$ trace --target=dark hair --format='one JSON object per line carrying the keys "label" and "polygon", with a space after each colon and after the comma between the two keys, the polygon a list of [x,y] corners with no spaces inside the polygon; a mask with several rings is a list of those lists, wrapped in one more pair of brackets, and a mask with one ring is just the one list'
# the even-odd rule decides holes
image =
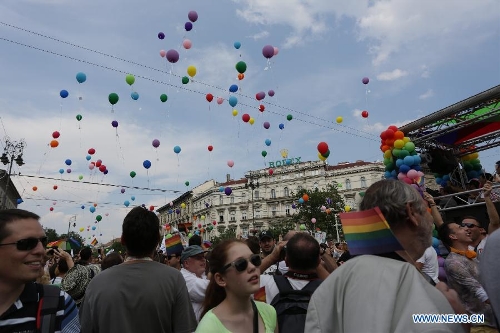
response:
{"label": "dark hair", "polygon": [[0,210],[0,242],[10,235],[7,231],[6,226],[9,223],[17,220],[26,219],[34,219],[39,221],[40,217],[34,213],[25,210],[19,209],[7,209],[5,210]]}
{"label": "dark hair", "polygon": [[56,275],[55,271],[58,265],[59,264],[55,262],[55,263],[52,264],[49,268],[49,276],[51,280],[55,278],[56,276]]}
{"label": "dark hair", "polygon": [[116,265],[123,263],[123,259],[120,254],[116,252],[113,252],[104,257],[101,264],[101,269],[104,270]]}
{"label": "dark hair", "polygon": [[238,243],[247,244],[239,239],[227,239],[218,244],[211,252],[209,262],[210,271],[212,274],[211,278],[206,290],[204,300],[202,304],[202,312],[199,320],[209,311],[219,305],[226,297],[226,293],[225,289],[217,284],[215,280],[215,274],[220,272],[226,263],[229,249],[233,244]]}
{"label": "dark hair", "polygon": [[66,260],[65,260],[62,259],[58,261],[57,268],[59,271],[59,272],[64,274],[68,272],[69,268]]}
{"label": "dark hair", "polygon": [[142,207],[139,206],[132,209],[125,217],[122,227],[122,239],[129,255],[132,256],[145,256],[150,255],[156,248],[160,241],[160,225],[159,220],[156,214]]}
{"label": "dark hair", "polygon": [[466,219],[472,219],[478,222],[479,228],[483,228],[483,223],[476,217],[472,215],[468,215],[466,216],[465,216],[460,219],[460,223],[458,223],[456,224],[460,224]]}
{"label": "dark hair", "polygon": [[290,269],[304,272],[316,269],[318,264],[318,260],[320,255],[320,246],[317,240],[312,236],[303,232],[299,232],[292,237],[287,243],[286,248],[286,255],[287,263]]}
{"label": "dark hair", "polygon": [[246,244],[254,254],[259,254],[260,252],[260,248],[259,241],[258,237],[254,236],[249,236],[245,241]]}
{"label": "dark hair", "polygon": [[202,239],[198,234],[197,236],[196,234],[189,238],[188,244],[189,246],[194,245],[202,246]]}
{"label": "dark hair", "polygon": [[80,254],[80,259],[84,261],[89,261],[92,255],[92,249],[89,247],[85,247],[81,249]]}
{"label": "dark hair", "polygon": [[439,238],[444,245],[449,251],[452,244],[452,242],[449,236],[453,233],[450,227],[451,224],[459,224],[453,221],[448,221],[440,226],[438,229],[438,234]]}

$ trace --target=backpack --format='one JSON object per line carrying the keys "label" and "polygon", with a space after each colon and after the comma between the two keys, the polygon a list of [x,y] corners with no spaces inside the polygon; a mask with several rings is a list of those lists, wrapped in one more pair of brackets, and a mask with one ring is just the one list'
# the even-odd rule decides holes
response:
{"label": "backpack", "polygon": [[279,291],[270,304],[276,309],[279,332],[293,333],[298,332],[303,333],[304,331],[308,305],[311,297],[317,287],[321,284],[322,280],[321,279],[310,281],[302,290],[294,290],[286,276],[274,275],[273,277]]}
{"label": "backpack", "polygon": [[56,286],[50,285],[38,285],[43,288],[43,295],[40,299],[38,304],[38,308],[36,317],[37,329],[37,333],[53,333],[56,329],[55,325],[56,321],[56,314],[59,309],[60,301],[60,288]]}

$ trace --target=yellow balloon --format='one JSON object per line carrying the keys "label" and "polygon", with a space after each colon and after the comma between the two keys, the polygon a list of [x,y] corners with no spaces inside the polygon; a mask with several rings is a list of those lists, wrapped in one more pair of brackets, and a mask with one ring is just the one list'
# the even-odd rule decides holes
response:
{"label": "yellow balloon", "polygon": [[336,118],[336,122],[340,124],[341,123],[343,122],[343,117],[339,116]]}
{"label": "yellow balloon", "polygon": [[186,204],[185,203],[181,203],[181,207],[183,210],[186,206]]}
{"label": "yellow balloon", "polygon": [[395,139],[394,146],[394,147],[400,149],[404,147],[404,141],[400,139],[396,140]]}
{"label": "yellow balloon", "polygon": [[252,126],[254,124],[255,120],[252,116],[249,120],[249,122]]}
{"label": "yellow balloon", "polygon": [[392,152],[389,148],[389,150],[386,150],[384,153],[384,158],[391,158],[392,156]]}
{"label": "yellow balloon", "polygon": [[322,156],[321,153],[318,153],[318,157],[321,161],[325,161],[326,159],[326,157]]}
{"label": "yellow balloon", "polygon": [[349,212],[351,209],[351,207],[347,205],[346,205],[344,210],[347,212]]}
{"label": "yellow balloon", "polygon": [[84,228],[80,228],[79,231],[82,232],[84,231]]}
{"label": "yellow balloon", "polygon": [[404,137],[403,140],[404,143],[410,142],[411,141],[409,137]]}
{"label": "yellow balloon", "polygon": [[206,219],[205,215],[202,215],[201,218],[201,220],[205,220]]}
{"label": "yellow balloon", "polygon": [[187,74],[192,77],[194,77],[196,75],[197,71],[196,67],[192,65],[188,66],[187,70]]}
{"label": "yellow balloon", "polygon": [[233,109],[232,114],[233,116],[237,116],[238,115],[238,111],[235,109]]}

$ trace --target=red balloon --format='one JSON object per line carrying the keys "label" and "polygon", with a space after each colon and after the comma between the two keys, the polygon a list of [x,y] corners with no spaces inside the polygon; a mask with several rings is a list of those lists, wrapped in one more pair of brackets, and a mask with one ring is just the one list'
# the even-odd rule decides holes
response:
{"label": "red balloon", "polygon": [[250,118],[250,115],[248,114],[243,114],[242,117],[242,119],[245,123],[249,122]]}
{"label": "red balloon", "polygon": [[261,104],[260,106],[259,104],[259,111],[263,112],[265,110],[265,106]]}
{"label": "red balloon", "polygon": [[361,114],[363,118],[367,118],[368,116],[368,111],[364,110]]}
{"label": "red balloon", "polygon": [[212,151],[213,150],[213,146],[211,145],[208,146],[208,151]]}
{"label": "red balloon", "polygon": [[52,207],[50,207],[49,210],[52,211],[55,209]]}
{"label": "red balloon", "polygon": [[212,94],[208,93],[206,96],[206,100],[209,102],[211,102],[213,100],[214,96]]}
{"label": "red balloon", "polygon": [[325,142],[320,142],[317,147],[318,152],[323,155],[327,153],[329,148],[327,143]]}
{"label": "red balloon", "polygon": [[54,190],[57,190],[58,188],[57,184],[56,186],[55,184],[53,187]]}
{"label": "red balloon", "polygon": [[91,155],[95,154],[95,149],[94,148],[90,148],[88,151],[88,154]]}
{"label": "red balloon", "polygon": [[201,228],[203,226],[200,224],[198,224],[198,228]]}
{"label": "red balloon", "polygon": [[149,207],[150,212],[151,211],[154,211],[154,207],[155,208],[153,205]]}
{"label": "red balloon", "polygon": [[106,170],[106,166],[102,164],[99,166],[99,170],[102,172],[104,172]]}
{"label": "red balloon", "polygon": [[60,137],[60,133],[58,131],[54,131],[52,134],[52,136],[55,140],[56,139]]}
{"label": "red balloon", "polygon": [[395,132],[399,130],[398,129],[397,126],[393,125],[389,126],[388,129],[390,129]]}
{"label": "red balloon", "polygon": [[268,173],[269,173],[270,176],[272,176],[274,172],[274,170],[273,169],[269,169]]}
{"label": "red balloon", "polygon": [[212,220],[212,224],[215,225],[218,223],[214,220],[213,222]]}
{"label": "red balloon", "polygon": [[95,164],[96,167],[100,167],[102,164],[102,159],[101,161],[100,159],[96,161]]}

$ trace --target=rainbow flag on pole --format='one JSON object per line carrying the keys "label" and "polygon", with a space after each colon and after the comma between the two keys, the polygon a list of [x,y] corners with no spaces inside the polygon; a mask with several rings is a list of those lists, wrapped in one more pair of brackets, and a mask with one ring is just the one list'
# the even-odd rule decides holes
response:
{"label": "rainbow flag on pole", "polygon": [[389,225],[379,208],[377,207],[369,210],[359,212],[339,213],[345,238],[349,248],[349,252],[353,255],[368,254],[379,254],[392,252],[400,250],[404,250],[403,248],[391,230]]}
{"label": "rainbow flag on pole", "polygon": [[98,242],[96,238],[94,238],[91,243],[92,246],[95,246]]}
{"label": "rainbow flag on pole", "polygon": [[174,235],[169,235],[172,237],[165,237],[164,241],[165,243],[166,250],[168,255],[175,254],[180,254],[183,250],[184,248],[182,244],[181,237],[178,233]]}

